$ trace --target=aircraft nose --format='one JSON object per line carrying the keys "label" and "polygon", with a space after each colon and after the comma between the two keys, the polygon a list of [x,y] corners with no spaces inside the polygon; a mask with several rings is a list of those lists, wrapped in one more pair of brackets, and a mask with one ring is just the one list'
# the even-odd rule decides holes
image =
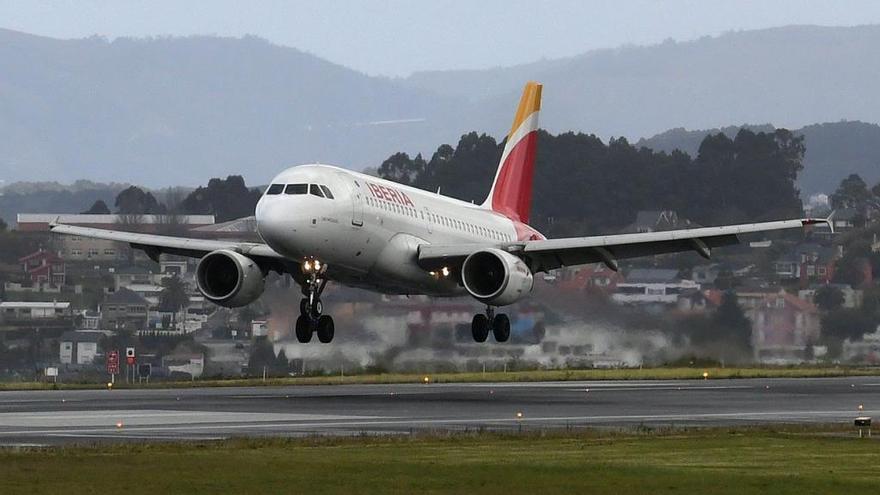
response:
{"label": "aircraft nose", "polygon": [[271,246],[279,242],[284,237],[285,225],[285,216],[283,206],[280,201],[266,200],[265,197],[258,202],[255,212],[258,234]]}

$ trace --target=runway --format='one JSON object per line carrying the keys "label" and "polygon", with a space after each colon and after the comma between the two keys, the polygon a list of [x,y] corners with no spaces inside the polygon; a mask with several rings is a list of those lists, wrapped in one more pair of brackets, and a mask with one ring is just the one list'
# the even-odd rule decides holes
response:
{"label": "runway", "polygon": [[852,422],[861,403],[867,416],[880,409],[880,377],[812,379],[756,379],[680,381],[632,381],[308,386],[122,390],[34,391],[0,392],[0,445],[48,445],[75,442],[219,439],[238,436],[348,435],[366,433],[407,433],[434,430],[523,429],[648,425],[722,425],[768,423],[815,423]]}

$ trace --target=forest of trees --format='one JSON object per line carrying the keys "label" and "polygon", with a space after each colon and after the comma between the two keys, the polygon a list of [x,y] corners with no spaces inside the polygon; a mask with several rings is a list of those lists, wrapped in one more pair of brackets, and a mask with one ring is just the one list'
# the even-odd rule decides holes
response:
{"label": "forest of trees", "polygon": [[[168,204],[158,201],[152,193],[135,186],[131,186],[118,193],[114,204],[116,213],[123,215],[166,214],[213,214],[217,223],[254,215],[255,207],[262,193],[258,188],[248,188],[241,176],[233,175],[224,179],[212,178],[206,186],[198,187],[181,200],[168,196]],[[98,200],[84,213],[111,213],[103,200]]]}
{"label": "forest of trees", "polygon": [[[572,132],[554,135],[541,131],[535,172],[532,223],[546,233],[554,236],[617,231],[633,221],[639,210],[675,210],[683,217],[703,225],[797,217],[802,214],[802,207],[795,181],[800,170],[805,149],[802,138],[780,128],[772,133],[754,132],[743,129],[732,139],[721,133],[707,136],[702,142],[695,158],[677,151],[669,153],[634,147],[624,138],[612,139],[606,144],[596,136]],[[426,161],[420,154],[413,158],[404,153],[393,154],[378,169],[379,176],[410,185],[467,201],[482,202],[488,191],[504,146],[489,136],[472,132],[461,137],[456,147],[444,144]]]}

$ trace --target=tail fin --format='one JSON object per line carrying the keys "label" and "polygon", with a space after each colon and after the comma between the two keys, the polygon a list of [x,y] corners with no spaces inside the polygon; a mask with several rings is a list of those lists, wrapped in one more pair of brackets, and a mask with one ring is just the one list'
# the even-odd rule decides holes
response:
{"label": "tail fin", "polygon": [[510,218],[524,223],[528,223],[531,205],[534,165],[537,141],[538,118],[541,102],[542,85],[535,82],[528,82],[525,87],[502,155],[490,193],[482,206],[503,214]]}

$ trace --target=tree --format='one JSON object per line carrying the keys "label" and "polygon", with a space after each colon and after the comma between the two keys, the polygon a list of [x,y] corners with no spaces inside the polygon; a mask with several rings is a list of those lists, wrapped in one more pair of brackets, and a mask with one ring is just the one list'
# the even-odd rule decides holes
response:
{"label": "tree", "polygon": [[82,213],[85,214],[92,214],[96,215],[101,214],[111,214],[110,210],[104,201],[99,199],[95,201],[91,207],[87,210]]}
{"label": "tree", "polygon": [[121,192],[116,196],[115,205],[118,214],[129,215],[161,214],[165,212],[164,206],[158,203],[153,195],[135,186],[131,186]]}
{"label": "tree", "polygon": [[752,351],[751,337],[752,327],[751,322],[745,315],[738,303],[736,293],[732,291],[728,291],[723,294],[721,302],[712,319],[714,324],[724,333],[727,341],[740,350],[750,352]]}
{"label": "tree", "polygon": [[272,344],[266,337],[258,337],[254,341],[248,363],[248,369],[250,376],[259,377],[263,375],[264,368],[268,376],[283,376],[287,374],[288,361],[282,350],[276,357]]}
{"label": "tree", "polygon": [[2,218],[0,218],[0,232],[6,232],[8,228],[8,226],[4,219]]}
{"label": "tree", "polygon": [[838,309],[843,305],[845,299],[843,293],[840,289],[830,286],[824,286],[816,291],[814,295],[814,302],[822,311],[829,312]]}
{"label": "tree", "polygon": [[202,186],[191,192],[180,204],[181,211],[188,214],[214,214],[217,222],[222,222],[254,215],[255,207],[261,196],[260,190],[247,188],[242,177],[237,175],[230,175],[226,179],[212,178],[206,187]]}
{"label": "tree", "polygon": [[179,311],[189,303],[189,297],[185,283],[176,275],[171,277],[167,277],[162,280],[163,291],[160,293],[159,302],[159,309],[162,311],[167,311],[172,313],[172,318],[171,322],[173,327],[176,328],[177,319],[176,316]]}
{"label": "tree", "polygon": [[838,259],[835,263],[835,268],[833,278],[834,282],[848,284],[854,288],[860,288],[864,286],[870,277],[872,267],[869,261],[872,257],[871,247],[869,242],[864,239],[857,239],[847,245],[843,256]]}
{"label": "tree", "polygon": [[872,332],[876,328],[874,319],[868,314],[857,309],[839,309],[830,312],[821,318],[822,340],[841,341],[848,339],[853,340],[860,340],[863,334]]}

